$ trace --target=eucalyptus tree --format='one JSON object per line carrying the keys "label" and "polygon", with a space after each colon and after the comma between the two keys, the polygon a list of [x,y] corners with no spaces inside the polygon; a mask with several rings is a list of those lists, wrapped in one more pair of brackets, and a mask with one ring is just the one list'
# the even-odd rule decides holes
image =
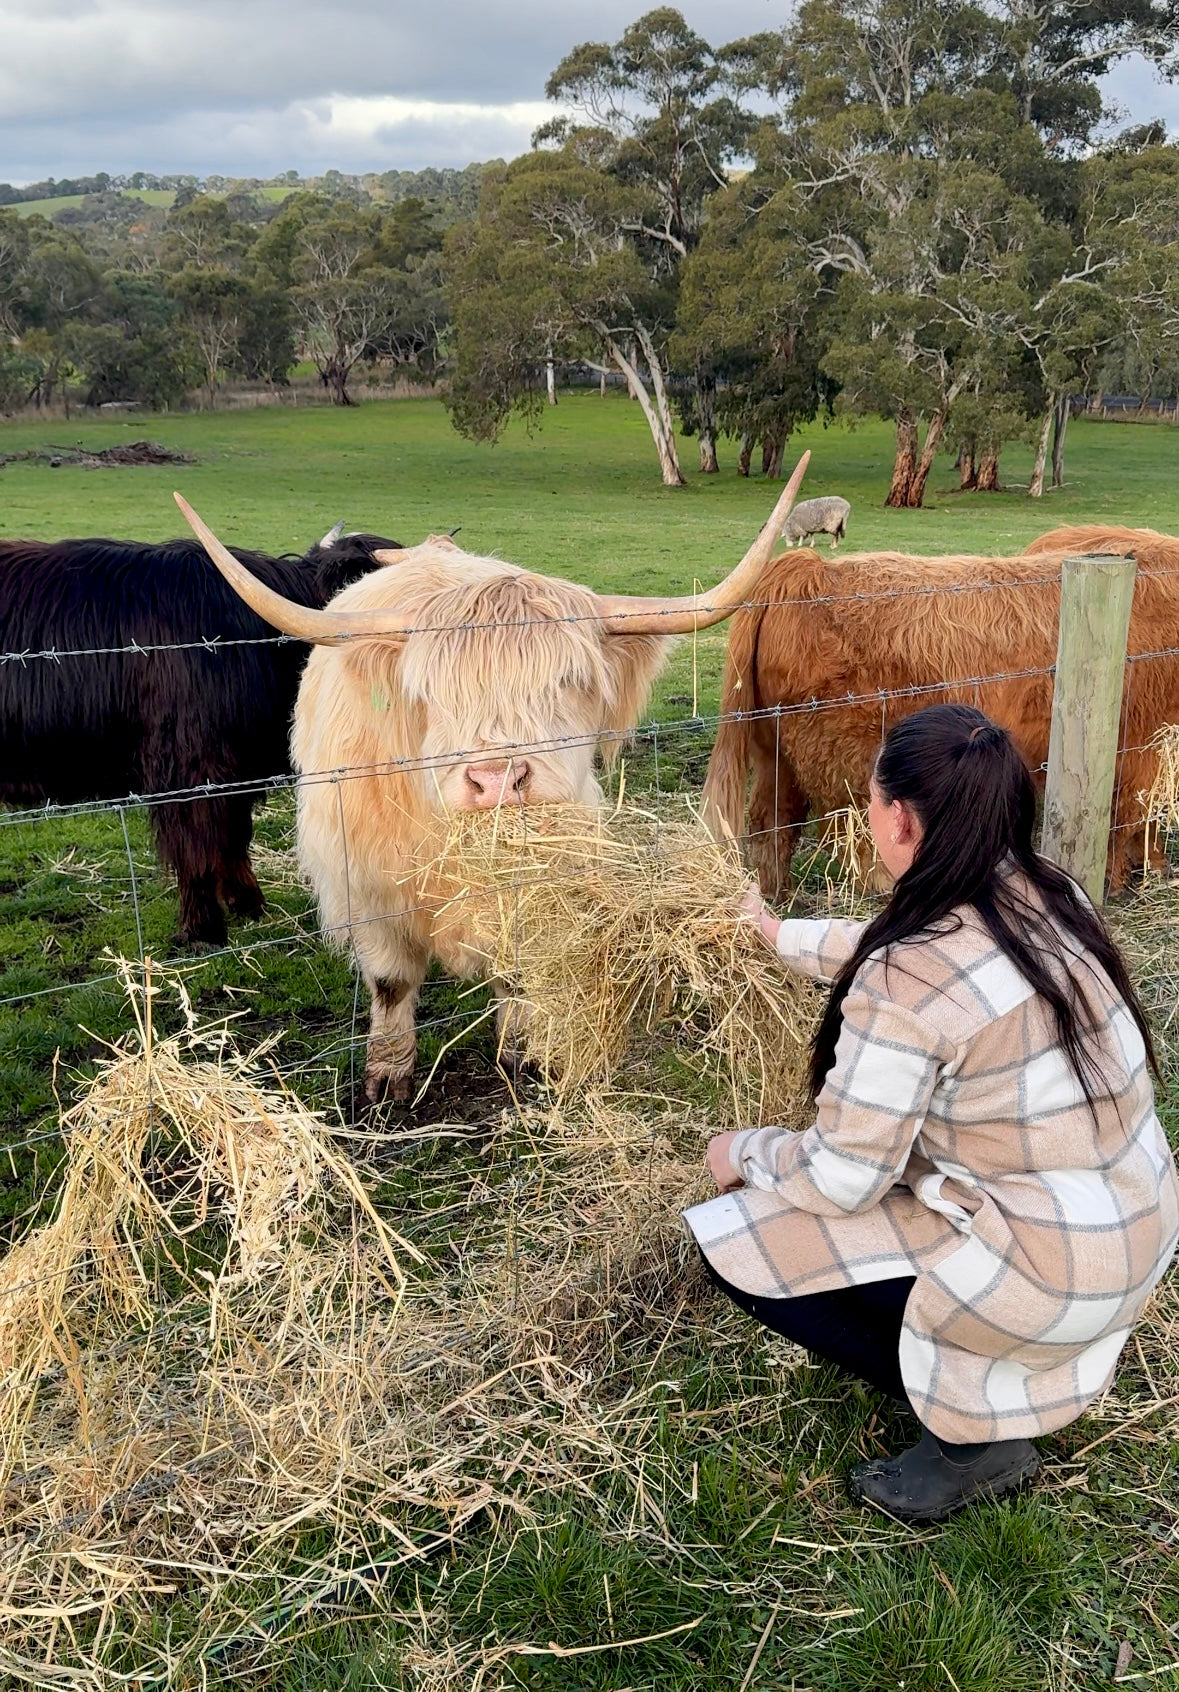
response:
{"label": "eucalyptus tree", "polygon": [[1035,125],[1053,150],[1077,149],[1089,142],[1104,113],[1100,79],[1118,62],[1134,54],[1149,60],[1164,77],[1174,74],[1179,43],[1179,7],[1174,0],[988,0],[988,9],[999,26],[992,75],[1012,90],[1021,121]]}
{"label": "eucalyptus tree", "polygon": [[1056,425],[1058,475],[1069,393],[1090,376],[1097,356],[1123,332],[1124,304],[1113,282],[1119,271],[1118,244],[1088,184],[1080,151],[1102,111],[1096,77],[1125,52],[1146,49],[1166,68],[1175,37],[1171,0],[1118,0],[1107,8],[1076,0],[806,0],[783,30],[730,45],[726,53],[734,80],[777,101],[780,121],[759,136],[759,166],[793,185],[802,202],[809,260],[833,295],[821,368],[840,387],[837,406],[848,414],[879,413],[897,425],[896,451],[887,504],[920,505],[933,461],[945,440],[956,439],[963,457],[994,481],[1001,442],[1034,415],[1038,452],[1032,492],[1040,491],[1048,436]]}
{"label": "eucalyptus tree", "polygon": [[[641,15],[615,43],[583,42],[562,60],[546,83],[546,96],[570,108],[573,115],[555,119],[537,132],[536,144],[580,142],[592,149],[598,166],[630,193],[630,201],[620,227],[657,283],[674,290],[682,267],[700,238],[712,197],[728,184],[730,167],[745,153],[756,122],[732,97],[726,60],[671,7],[662,6]],[[700,436],[701,471],[715,471],[715,387],[709,358],[690,365],[694,382],[681,408]]]}
{"label": "eucalyptus tree", "polygon": [[665,485],[682,485],[666,371],[666,351],[675,297],[664,270],[645,261],[631,237],[631,226],[642,211],[643,194],[587,157],[584,136],[575,136],[558,149],[541,148],[486,176],[478,219],[450,231],[447,242],[449,300],[457,348],[448,401],[456,428],[475,439],[495,439],[513,411],[534,415],[543,402],[542,372],[549,357],[577,361],[600,354],[621,373],[647,419]]}
{"label": "eucalyptus tree", "polygon": [[249,302],[250,292],[248,284],[242,277],[223,267],[190,265],[168,278],[168,292],[180,307],[181,317],[200,356],[208,406],[213,409],[223,373],[237,351]]}
{"label": "eucalyptus tree", "polygon": [[814,417],[832,387],[818,367],[825,341],[823,310],[831,295],[811,261],[807,233],[807,207],[791,183],[777,186],[755,172],[737,181],[713,200],[702,238],[684,266],[671,352],[678,365],[706,372],[716,386],[718,427],[743,442],[737,468],[747,475],[754,443],[762,442],[764,472],[780,475],[783,450],[795,426]]}

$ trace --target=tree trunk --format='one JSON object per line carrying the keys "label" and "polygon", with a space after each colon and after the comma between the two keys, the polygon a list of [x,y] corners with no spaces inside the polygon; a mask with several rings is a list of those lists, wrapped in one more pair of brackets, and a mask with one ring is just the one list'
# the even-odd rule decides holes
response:
{"label": "tree trunk", "polygon": [[701,474],[714,474],[719,472],[716,443],[715,400],[715,384],[712,378],[698,371],[695,377],[699,448],[699,468]]}
{"label": "tree trunk", "polygon": [[1086,409],[1088,414],[1092,416],[1101,414],[1104,407],[1104,390],[1097,390],[1090,398]]}
{"label": "tree trunk", "polygon": [[1053,403],[1049,405],[1045,412],[1039,435],[1031,479],[1028,491],[1030,497],[1039,498],[1043,496],[1045,471],[1048,454],[1049,441],[1055,409]]}
{"label": "tree trunk", "polygon": [[975,485],[979,491],[999,491],[999,448],[989,447],[982,452],[979,459]]}
{"label": "tree trunk", "polygon": [[785,440],[775,435],[769,434],[763,438],[762,464],[763,474],[770,479],[781,479]]}
{"label": "tree trunk", "polygon": [[925,442],[909,485],[907,506],[914,509],[921,507],[927,480],[942,439],[949,414],[949,404],[939,409],[932,417],[927,430]]}
{"label": "tree trunk", "polygon": [[600,370],[599,385],[599,396],[604,399],[607,393],[607,373],[604,367]]}
{"label": "tree trunk", "polygon": [[546,387],[548,404],[554,407],[558,404],[555,383],[555,368],[553,359],[549,357],[546,361]]}
{"label": "tree trunk", "polygon": [[961,491],[974,490],[978,485],[978,474],[976,463],[974,441],[963,444],[959,451],[958,464]]}
{"label": "tree trunk", "polygon": [[664,485],[678,487],[686,485],[677,456],[673,424],[662,379],[662,373],[653,347],[644,346],[655,392],[653,401],[646,389],[635,363],[628,358],[615,338],[601,325],[602,338],[612,358],[626,378],[632,398],[642,405],[657,452]]}
{"label": "tree trunk", "polygon": [[1057,400],[1054,418],[1054,429],[1051,459],[1051,484],[1053,488],[1063,486],[1064,451],[1065,440],[1070,413],[1069,400],[1067,394],[1060,394]]}
{"label": "tree trunk", "polygon": [[908,410],[902,410],[897,419],[896,449],[890,486],[885,502],[886,507],[905,508],[910,504],[910,490],[916,468],[917,436],[917,421]]}
{"label": "tree trunk", "polygon": [[748,477],[750,472],[750,466],[754,442],[754,436],[747,432],[742,434],[738,462],[738,473],[743,476]]}

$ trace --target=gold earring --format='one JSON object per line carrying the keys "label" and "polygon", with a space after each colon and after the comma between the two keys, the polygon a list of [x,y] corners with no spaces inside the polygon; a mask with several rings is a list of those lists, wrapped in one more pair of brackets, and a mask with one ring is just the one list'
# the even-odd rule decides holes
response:
{"label": "gold earring", "polygon": [[891,843],[895,844],[898,843],[898,835],[894,832],[890,837]]}

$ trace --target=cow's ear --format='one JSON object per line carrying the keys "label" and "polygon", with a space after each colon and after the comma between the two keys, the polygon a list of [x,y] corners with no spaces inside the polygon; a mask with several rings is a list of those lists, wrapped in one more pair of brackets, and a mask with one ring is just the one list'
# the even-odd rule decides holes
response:
{"label": "cow's ear", "polygon": [[[645,707],[651,690],[671,650],[672,641],[665,637],[645,635],[611,635],[603,641],[604,657],[611,680],[611,698],[607,703],[603,719],[603,728],[617,735],[627,732],[635,727]],[[610,764],[618,754],[622,741],[615,739],[604,742],[602,750],[605,761]]]}
{"label": "cow's ear", "polygon": [[338,649],[347,668],[373,696],[383,698],[402,691],[399,675],[401,657],[406,644],[406,636],[383,636],[370,638],[359,637],[341,643]]}

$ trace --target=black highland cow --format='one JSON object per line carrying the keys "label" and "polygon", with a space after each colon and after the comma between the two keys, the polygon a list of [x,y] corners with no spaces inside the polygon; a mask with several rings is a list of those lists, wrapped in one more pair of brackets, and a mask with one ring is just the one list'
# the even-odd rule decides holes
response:
{"label": "black highland cow", "polygon": [[[0,542],[0,651],[6,654],[105,648],[169,646],[212,638],[265,644],[60,658],[0,661],[0,803],[21,806],[179,793],[204,784],[253,784],[289,770],[288,727],[307,647],[297,642],[275,642],[275,631],[245,606],[193,539],[154,544],[96,539]],[[148,809],[160,858],[178,877],[181,939],[193,944],[223,944],[227,935],[223,906],[245,918],[258,917],[265,905],[248,858],[256,791],[176,798]],[[372,551],[400,543],[370,535],[339,537],[334,531],[304,556],[275,558],[243,551],[236,555],[269,586],[304,605],[321,607],[345,585],[376,567]]]}

